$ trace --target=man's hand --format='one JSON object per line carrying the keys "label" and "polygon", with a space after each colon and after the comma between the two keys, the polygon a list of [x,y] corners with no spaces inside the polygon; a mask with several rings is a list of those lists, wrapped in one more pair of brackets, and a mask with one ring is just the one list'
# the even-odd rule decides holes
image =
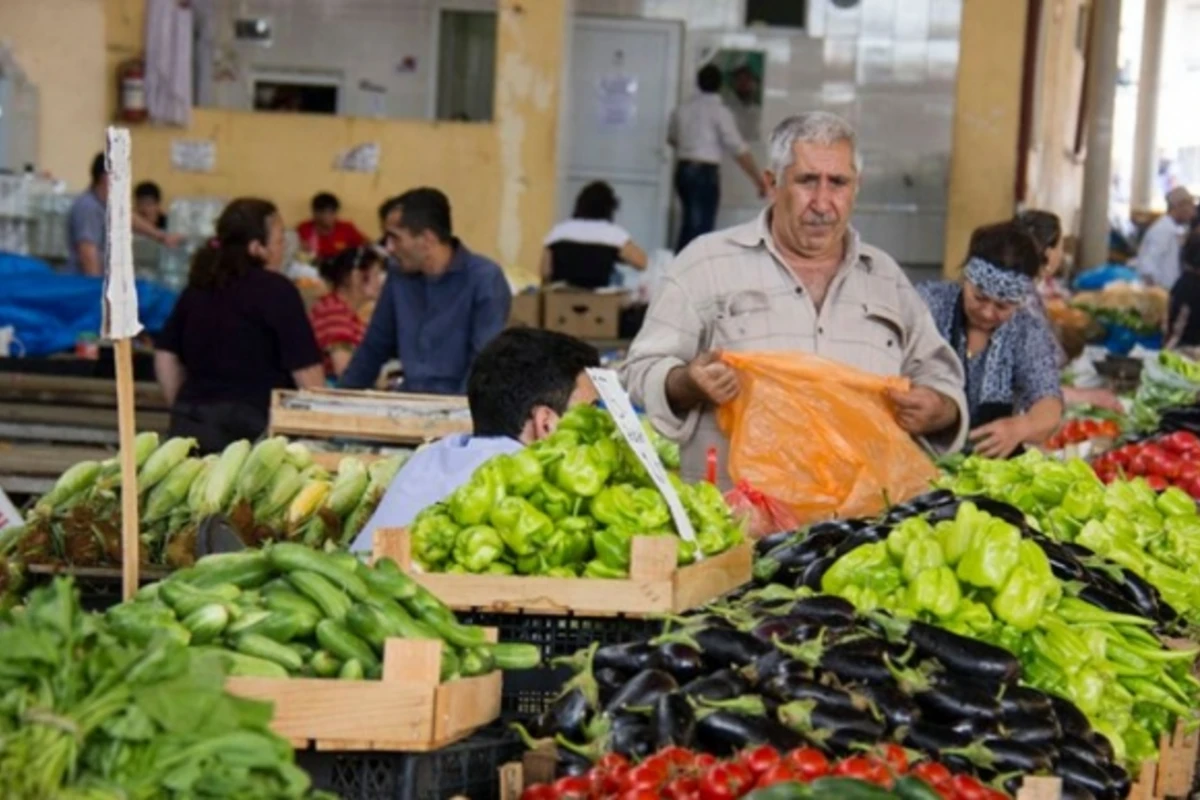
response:
{"label": "man's hand", "polygon": [[968,439],[974,443],[973,452],[987,458],[1007,458],[1027,439],[1028,433],[1024,420],[1019,417],[1007,417],[979,427],[968,434]]}
{"label": "man's hand", "polygon": [[948,397],[928,387],[915,386],[906,392],[888,391],[887,395],[895,408],[895,416],[898,423],[905,431],[914,436],[922,436],[937,433],[955,424],[958,420],[959,411],[957,405]]}
{"label": "man's hand", "polygon": [[177,233],[164,233],[160,241],[161,244],[169,248],[174,248],[179,246],[184,242],[184,237]]}
{"label": "man's hand", "polygon": [[687,366],[677,367],[668,374],[666,386],[667,397],[673,409],[678,413],[683,414],[702,404],[721,405],[734,399],[741,389],[736,371],[720,360],[720,351],[708,351],[697,355]]}

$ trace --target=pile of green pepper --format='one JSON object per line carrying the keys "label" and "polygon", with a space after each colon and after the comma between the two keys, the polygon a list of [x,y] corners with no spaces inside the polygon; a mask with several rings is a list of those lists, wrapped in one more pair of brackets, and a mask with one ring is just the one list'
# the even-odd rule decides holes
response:
{"label": "pile of green pepper", "polygon": [[947,479],[943,485],[961,495],[981,494],[1009,503],[1029,515],[1044,534],[1057,540],[1077,543],[1151,583],[1180,615],[1193,624],[1200,624],[1200,582],[1193,577],[1200,568],[1200,517],[1195,500],[1174,486],[1157,495],[1143,479],[1115,480],[1105,487],[1088,464],[1078,459],[1063,462],[1032,451],[1006,462],[973,457],[966,460],[955,477]]}
{"label": "pile of green pepper", "polygon": [[[632,540],[635,535],[678,535],[666,502],[635,454],[621,436],[609,414],[593,406],[579,406],[564,414],[554,434],[512,455],[501,455],[485,463],[446,500],[422,511],[409,527],[414,559],[424,570],[435,572],[539,575],[557,577],[623,578],[628,576]],[[680,566],[694,562],[698,552],[710,557],[742,542],[743,534],[718,489],[707,483],[688,485],[670,476],[697,534],[694,542],[679,540],[678,559]],[[659,442],[655,446],[670,457],[670,447]]]}
{"label": "pile of green pepper", "polygon": [[1077,598],[1054,575],[1047,557],[1036,542],[1023,538],[1017,528],[963,501],[954,518],[932,524],[918,516],[899,522],[883,541],[861,545],[837,560],[822,577],[822,590],[851,601],[861,612],[881,608],[901,617],[923,620],[1006,649],[1020,658],[1026,681],[1037,689],[1069,698],[1087,715],[1093,726],[1111,741],[1119,757],[1134,763],[1155,756],[1159,735],[1172,730],[1177,717],[1193,718],[1200,684],[1188,673],[1198,651],[1168,651],[1148,629],[1154,623],[1141,617],[1109,612]]}

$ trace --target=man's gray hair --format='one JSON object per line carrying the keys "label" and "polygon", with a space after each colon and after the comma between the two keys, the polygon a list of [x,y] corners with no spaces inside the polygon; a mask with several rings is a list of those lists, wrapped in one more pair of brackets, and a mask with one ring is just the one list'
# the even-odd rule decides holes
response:
{"label": "man's gray hair", "polygon": [[862,158],[857,146],[857,136],[853,127],[843,118],[830,112],[813,111],[790,116],[776,126],[769,139],[769,162],[772,170],[778,179],[795,160],[794,143],[802,142],[828,146],[847,141],[851,146],[856,173],[862,170]]}

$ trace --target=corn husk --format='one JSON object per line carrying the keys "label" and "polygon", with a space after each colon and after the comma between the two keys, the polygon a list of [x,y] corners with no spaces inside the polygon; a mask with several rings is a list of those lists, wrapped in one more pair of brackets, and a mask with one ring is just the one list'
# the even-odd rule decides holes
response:
{"label": "corn husk", "polygon": [[208,475],[199,511],[202,517],[225,511],[233,498],[237,484],[238,476],[250,453],[251,446],[248,440],[238,440],[227,446],[220,456]]}
{"label": "corn husk", "polygon": [[144,522],[151,525],[165,519],[180,509],[187,509],[186,503],[193,482],[204,468],[204,462],[198,458],[188,458],[177,465],[148,494],[142,513]]}
{"label": "corn husk", "polygon": [[144,494],[165,478],[168,473],[177,465],[186,459],[193,448],[197,447],[197,442],[194,438],[174,437],[161,445],[147,457],[137,476],[139,494]]}
{"label": "corn husk", "polygon": [[332,487],[325,506],[340,519],[349,514],[360,501],[370,482],[367,469],[359,459],[347,457],[340,461],[337,476]]}
{"label": "corn husk", "polygon": [[251,451],[239,473],[236,494],[238,498],[251,502],[270,484],[275,473],[284,462],[287,444],[286,437],[276,436],[259,442]]}

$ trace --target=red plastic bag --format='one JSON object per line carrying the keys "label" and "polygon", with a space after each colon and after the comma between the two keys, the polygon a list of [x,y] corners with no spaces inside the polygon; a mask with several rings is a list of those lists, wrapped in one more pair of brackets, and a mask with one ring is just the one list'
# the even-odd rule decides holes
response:
{"label": "red plastic bag", "polygon": [[927,490],[937,471],[926,452],[896,423],[885,390],[908,390],[908,379],[874,375],[806,353],[724,353],[721,358],[736,369],[742,384],[738,397],[718,409],[717,422],[730,441],[728,472],[735,481],[743,481],[785,505],[801,524],[834,517],[845,518],[878,514],[890,503],[902,502]]}
{"label": "red plastic bag", "polygon": [[780,531],[793,530],[799,527],[800,523],[790,509],[778,500],[763,493],[743,480],[724,496],[736,519],[744,520],[745,532],[755,540]]}

